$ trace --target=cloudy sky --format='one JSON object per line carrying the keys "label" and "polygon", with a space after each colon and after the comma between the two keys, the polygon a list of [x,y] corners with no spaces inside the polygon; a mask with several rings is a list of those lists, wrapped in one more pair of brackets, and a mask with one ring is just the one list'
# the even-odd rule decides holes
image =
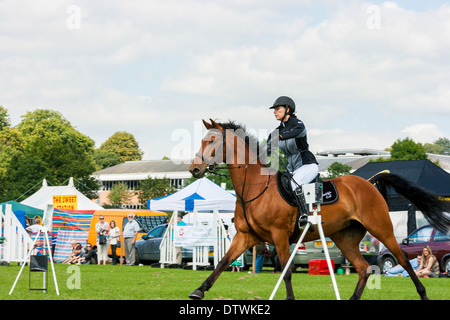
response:
{"label": "cloudy sky", "polygon": [[131,1],[0,0],[0,104],[8,109],[13,125],[17,125],[25,113],[39,108],[57,110],[81,132],[93,139],[98,147],[116,131],[127,131],[135,136],[144,152],[144,159],[179,158],[189,156],[202,137],[200,119],[235,120],[244,124],[262,138],[278,125],[268,108],[279,95],[288,95],[296,101],[299,116],[307,125],[310,147],[313,152],[339,148],[368,148],[383,149],[392,145],[395,140],[409,136],[417,142],[432,142],[441,137],[450,138],[450,5],[444,1],[405,0],[393,2],[376,1],[286,0],[151,0]]}

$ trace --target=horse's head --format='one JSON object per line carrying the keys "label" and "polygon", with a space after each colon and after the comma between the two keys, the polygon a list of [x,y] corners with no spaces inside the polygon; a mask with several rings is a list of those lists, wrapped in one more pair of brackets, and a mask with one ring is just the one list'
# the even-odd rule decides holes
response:
{"label": "horse's head", "polygon": [[211,123],[207,123],[204,119],[203,122],[208,132],[202,140],[200,150],[195,156],[191,165],[189,169],[190,173],[196,178],[203,178],[207,171],[213,170],[216,165],[221,163],[225,161],[224,138],[224,130],[221,125],[220,125],[210,118]]}

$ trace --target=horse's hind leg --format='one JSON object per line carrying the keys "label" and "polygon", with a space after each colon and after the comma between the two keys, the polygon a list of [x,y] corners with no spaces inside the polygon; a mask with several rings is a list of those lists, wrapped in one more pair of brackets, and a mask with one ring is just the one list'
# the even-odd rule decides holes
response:
{"label": "horse's hind leg", "polygon": [[217,266],[212,273],[203,283],[203,284],[189,295],[189,298],[197,300],[204,298],[204,292],[209,290],[220,275],[225,269],[247,249],[254,246],[258,241],[252,236],[248,234],[240,233],[238,232],[234,238],[232,243],[228,251],[220,261]]}
{"label": "horse's hind leg", "polygon": [[366,233],[366,229],[357,221],[353,221],[350,226],[334,234],[330,237],[340,249],[347,260],[353,265],[359,276],[357,284],[353,294],[350,300],[359,300],[364,290],[367,280],[370,275],[367,271],[369,266],[368,262],[363,258],[360,252],[359,247],[360,242]]}
{"label": "horse's hind leg", "polygon": [[417,292],[420,296],[422,300],[428,300],[425,288],[418,278],[410,263],[406,254],[400,247],[395,238],[394,233],[388,234],[383,234],[377,237],[389,250],[395,257],[400,265],[407,271],[416,287]]}

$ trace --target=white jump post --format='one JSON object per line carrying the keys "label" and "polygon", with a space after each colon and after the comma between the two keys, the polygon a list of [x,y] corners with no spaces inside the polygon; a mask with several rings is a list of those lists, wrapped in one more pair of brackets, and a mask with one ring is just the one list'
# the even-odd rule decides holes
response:
{"label": "white jump post", "polygon": [[[48,233],[52,228],[52,222],[53,212],[54,208],[52,204],[48,204],[45,213],[44,211],[43,223],[34,240],[32,245],[29,249],[27,257],[24,261],[29,261],[32,252],[41,232],[44,236],[44,249],[43,251],[47,250],[47,254],[48,254],[52,270],[54,282],[55,287],[57,295],[59,295],[59,291],[53,262],[53,258],[51,252],[51,248],[50,243],[48,237]],[[26,264],[23,263],[13,285],[9,293],[11,295],[15,287]],[[44,282],[46,275],[44,272]]]}
{"label": "white jump post", "polygon": [[302,186],[305,196],[306,203],[309,205],[309,210],[312,214],[308,218],[308,222],[304,229],[284,269],[280,276],[278,281],[269,299],[272,300],[276,293],[287,271],[291,264],[300,244],[303,240],[310,226],[314,225],[318,230],[325,255],[332,282],[337,300],[340,300],[340,295],[338,289],[331,262],[322,226],[321,216],[316,213],[320,211],[320,204],[322,203],[323,185],[320,183],[312,183]]}
{"label": "white jump post", "polygon": [[176,218],[178,215],[178,210],[175,210],[172,215],[171,219],[168,224],[166,231],[160,244],[160,263],[162,269],[167,265],[176,263],[176,252],[174,244],[174,234],[176,223],[177,223]]}

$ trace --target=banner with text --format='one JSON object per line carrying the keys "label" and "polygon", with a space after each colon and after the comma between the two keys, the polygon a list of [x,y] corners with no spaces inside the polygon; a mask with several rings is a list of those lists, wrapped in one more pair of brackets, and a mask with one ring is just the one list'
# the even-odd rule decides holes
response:
{"label": "banner with text", "polygon": [[216,239],[215,239],[213,227],[208,225],[192,226],[176,226],[174,230],[174,246],[213,246]]}
{"label": "banner with text", "polygon": [[77,210],[77,195],[54,195],[53,198],[53,203],[54,207],[60,209]]}

